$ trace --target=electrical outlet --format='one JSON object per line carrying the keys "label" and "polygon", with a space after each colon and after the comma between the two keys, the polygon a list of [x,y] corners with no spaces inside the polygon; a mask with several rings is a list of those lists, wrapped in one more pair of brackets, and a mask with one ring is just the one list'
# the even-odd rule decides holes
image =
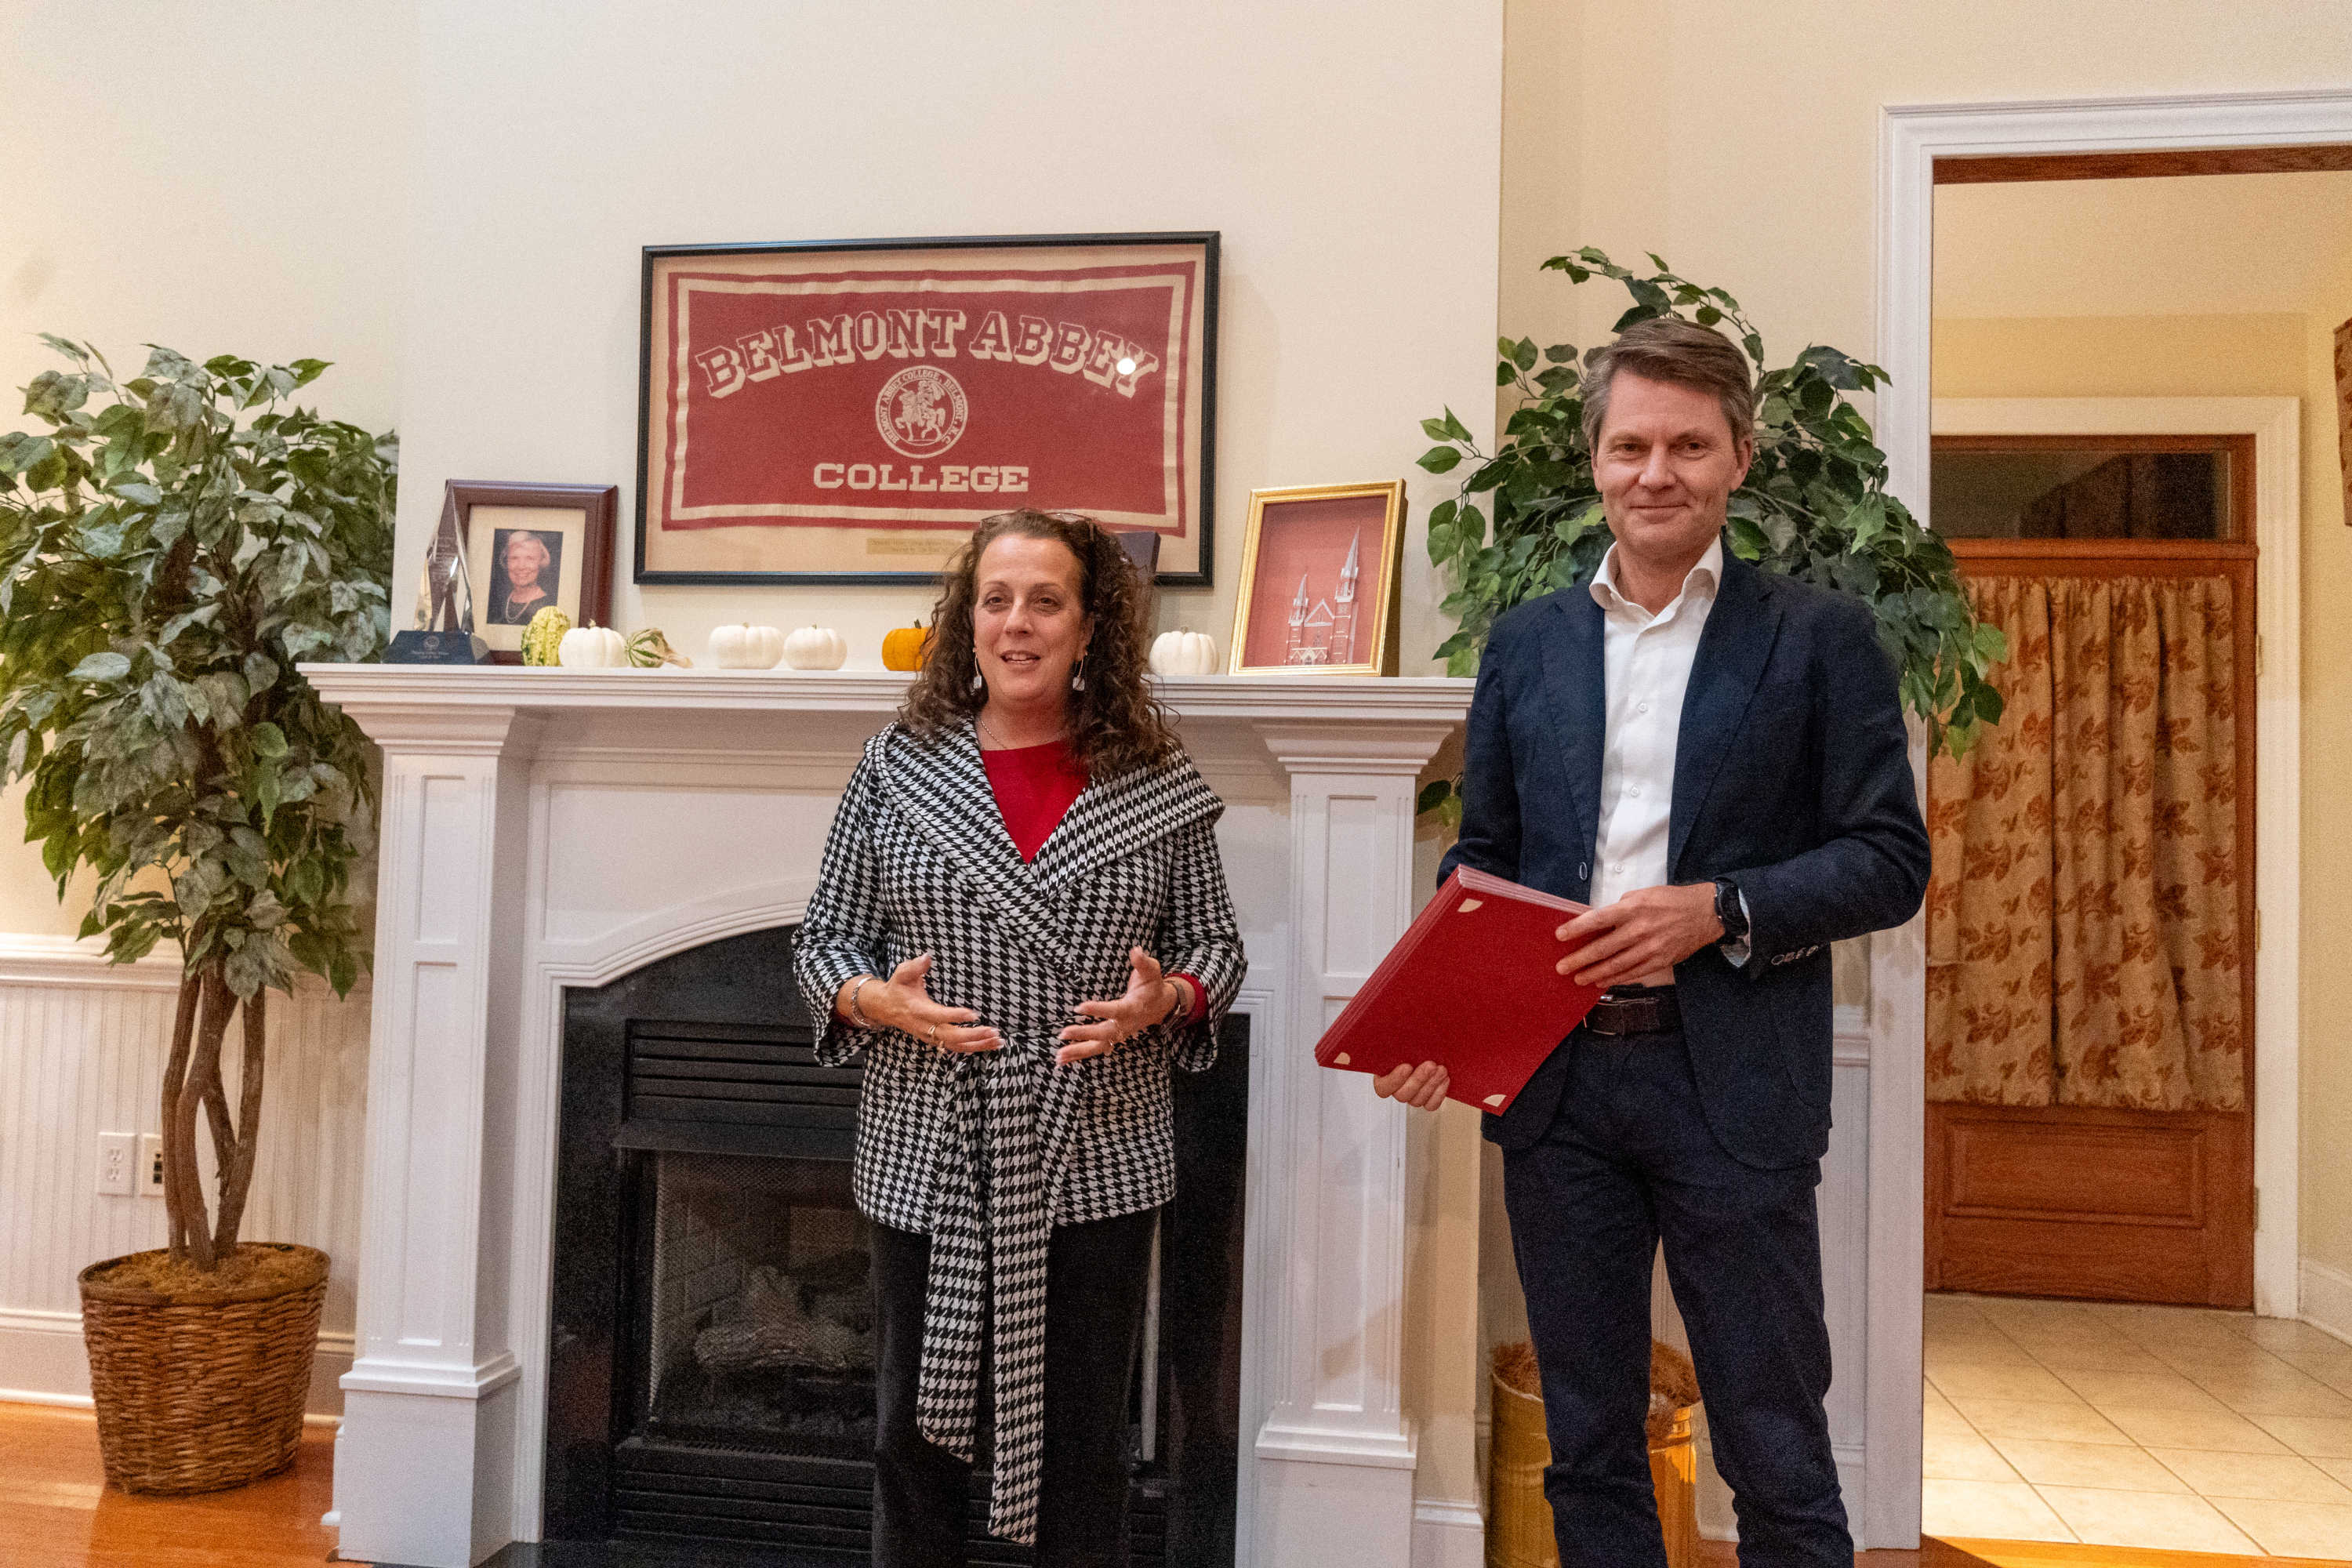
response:
{"label": "electrical outlet", "polygon": [[140,1134],[138,1144],[138,1169],[140,1175],[138,1189],[141,1195],[160,1198],[164,1192],[163,1162],[159,1133]]}
{"label": "electrical outlet", "polygon": [[134,1190],[137,1138],[129,1133],[101,1133],[99,1137],[99,1152],[96,1192],[108,1195],[131,1195]]}

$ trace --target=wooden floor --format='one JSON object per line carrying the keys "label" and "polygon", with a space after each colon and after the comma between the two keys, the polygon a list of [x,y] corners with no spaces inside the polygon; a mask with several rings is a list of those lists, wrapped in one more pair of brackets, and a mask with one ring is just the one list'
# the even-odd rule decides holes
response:
{"label": "wooden floor", "polygon": [[293,1471],[236,1490],[184,1499],[135,1498],[104,1486],[93,1418],[87,1412],[0,1403],[0,1568],[311,1568],[331,1559],[335,1535],[318,1522],[331,1504],[331,1429],[310,1426]]}
{"label": "wooden floor", "polygon": [[[236,1491],[172,1500],[131,1497],[103,1486],[93,1421],[86,1412],[0,1403],[0,1568],[309,1568],[331,1560],[335,1536],[318,1522],[331,1505],[331,1436],[327,1427],[311,1427],[292,1472]],[[2325,1568],[2314,1560],[2237,1557],[2074,1545],[1928,1542],[1922,1552],[1870,1552],[1857,1556],[1858,1568]],[[1711,1568],[1732,1568],[1732,1548],[1709,1542],[1702,1560]]]}

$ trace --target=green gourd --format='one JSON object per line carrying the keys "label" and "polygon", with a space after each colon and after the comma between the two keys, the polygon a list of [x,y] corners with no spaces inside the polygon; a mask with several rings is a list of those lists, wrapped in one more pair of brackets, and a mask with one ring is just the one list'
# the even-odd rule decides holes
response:
{"label": "green gourd", "polygon": [[526,626],[521,641],[522,659],[526,665],[553,666],[559,664],[559,648],[564,634],[573,628],[572,619],[557,607],[548,606],[538,611]]}

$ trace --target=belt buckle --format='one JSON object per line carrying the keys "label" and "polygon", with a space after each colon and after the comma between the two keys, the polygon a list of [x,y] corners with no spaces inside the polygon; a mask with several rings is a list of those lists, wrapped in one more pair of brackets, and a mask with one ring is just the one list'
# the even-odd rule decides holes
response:
{"label": "belt buckle", "polygon": [[1622,1037],[1639,1032],[1643,1026],[1631,1016],[1644,1010],[1643,998],[1611,998],[1605,996],[1596,1002],[1588,1014],[1584,1026],[1592,1033],[1610,1037]]}

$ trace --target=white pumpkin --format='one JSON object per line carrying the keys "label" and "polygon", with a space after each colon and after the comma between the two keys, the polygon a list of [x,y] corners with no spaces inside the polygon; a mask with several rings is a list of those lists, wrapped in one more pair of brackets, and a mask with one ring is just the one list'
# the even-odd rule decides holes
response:
{"label": "white pumpkin", "polygon": [[783,657],[784,635],[775,626],[740,625],[714,627],[709,640],[709,656],[713,666],[722,668],[766,669],[774,668]]}
{"label": "white pumpkin", "polygon": [[558,663],[563,668],[604,668],[625,667],[629,663],[625,642],[617,631],[605,627],[582,626],[564,632],[558,645]]}
{"label": "white pumpkin", "polygon": [[1214,640],[1207,635],[1181,628],[1161,634],[1153,641],[1149,658],[1150,668],[1160,675],[1207,675],[1214,672],[1217,655]]}
{"label": "white pumpkin", "polygon": [[839,669],[845,662],[848,651],[845,640],[833,627],[805,626],[794,630],[785,637],[782,652],[784,663],[795,669]]}

